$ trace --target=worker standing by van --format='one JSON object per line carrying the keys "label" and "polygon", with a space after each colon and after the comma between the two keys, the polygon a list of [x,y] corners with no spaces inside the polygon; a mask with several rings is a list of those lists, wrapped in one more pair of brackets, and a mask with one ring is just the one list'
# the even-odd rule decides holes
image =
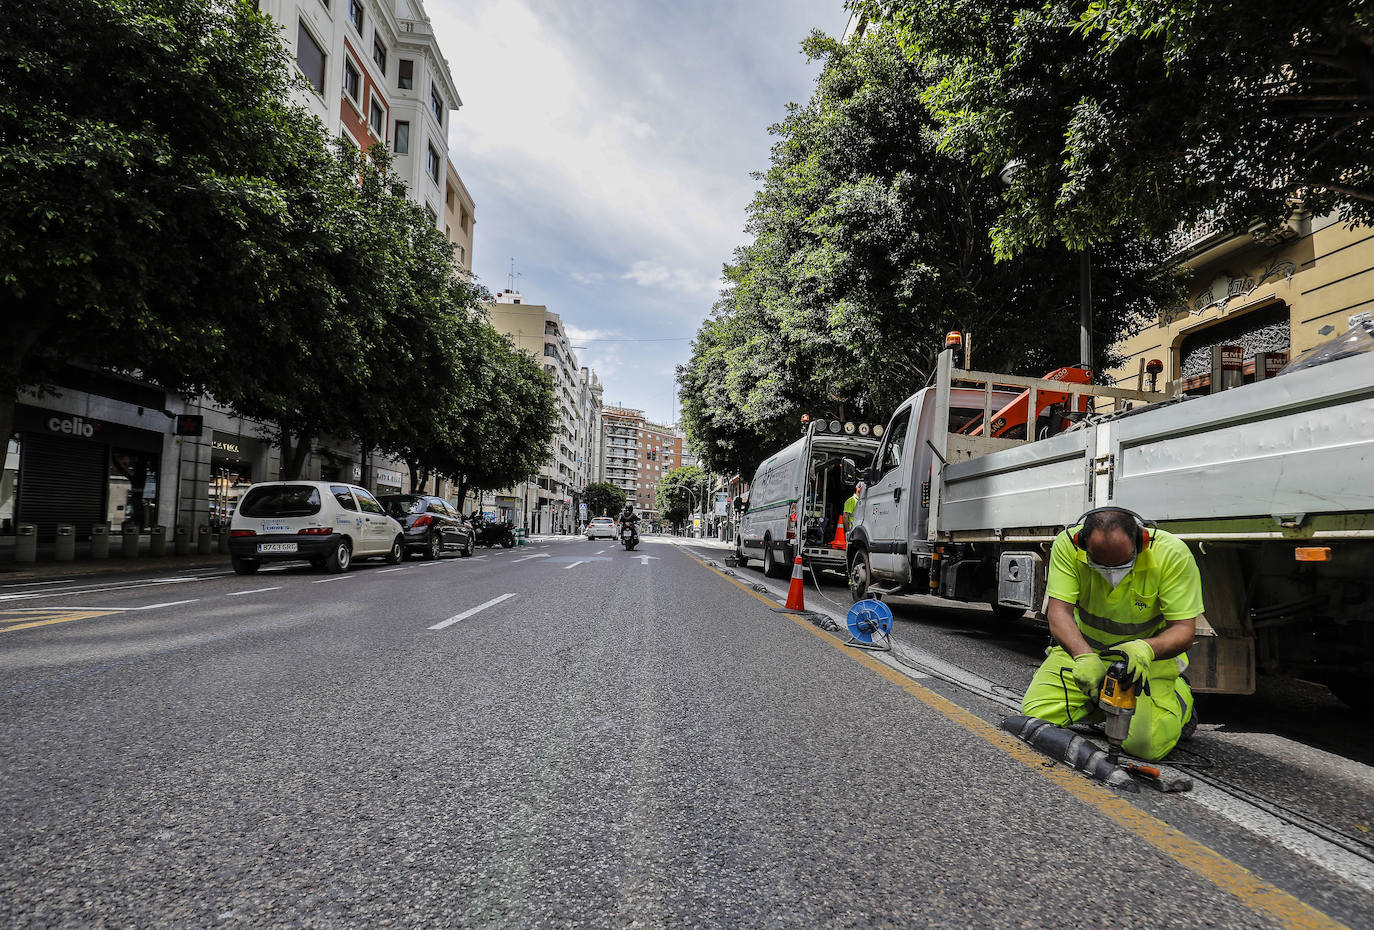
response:
{"label": "worker standing by van", "polygon": [[1060,725],[1102,721],[1104,714],[1095,704],[1109,664],[1099,654],[1109,648],[1126,655],[1131,677],[1139,684],[1148,681],[1148,693],[1141,694],[1123,749],[1138,758],[1158,761],[1170,753],[1194,718],[1193,694],[1182,674],[1203,608],[1199,568],[1185,543],[1172,534],[1158,530],[1130,510],[1108,507],[1087,512],[1078,525],[1059,533],[1052,545],[1047,585],[1049,626],[1055,641],[1023,697],[1022,713]]}
{"label": "worker standing by van", "polygon": [[854,514],[857,508],[859,500],[862,495],[864,487],[862,483],[858,483],[855,487],[853,495],[845,502],[843,515],[845,530],[847,535],[852,533]]}

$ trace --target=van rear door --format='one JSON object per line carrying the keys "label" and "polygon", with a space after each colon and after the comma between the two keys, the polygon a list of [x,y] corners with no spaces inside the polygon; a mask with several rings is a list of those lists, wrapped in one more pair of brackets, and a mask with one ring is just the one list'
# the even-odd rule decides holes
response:
{"label": "van rear door", "polygon": [[869,553],[874,571],[887,578],[905,579],[907,575],[908,525],[911,506],[906,496],[909,485],[907,441],[911,426],[912,406],[907,403],[893,415],[873,464],[880,474],[866,490],[860,506],[863,511],[862,523],[867,532]]}

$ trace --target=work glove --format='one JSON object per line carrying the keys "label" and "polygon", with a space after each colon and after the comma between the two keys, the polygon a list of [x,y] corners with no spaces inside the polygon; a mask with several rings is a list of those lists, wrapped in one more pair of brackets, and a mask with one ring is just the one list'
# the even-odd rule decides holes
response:
{"label": "work glove", "polygon": [[1137,639],[1117,644],[1113,648],[1126,656],[1128,664],[1128,671],[1138,690],[1147,679],[1150,666],[1155,659],[1153,648],[1146,641]]}
{"label": "work glove", "polygon": [[1082,693],[1092,700],[1096,700],[1100,691],[1102,682],[1106,675],[1107,665],[1100,656],[1093,652],[1089,652],[1075,657],[1073,669],[1073,676],[1075,681]]}

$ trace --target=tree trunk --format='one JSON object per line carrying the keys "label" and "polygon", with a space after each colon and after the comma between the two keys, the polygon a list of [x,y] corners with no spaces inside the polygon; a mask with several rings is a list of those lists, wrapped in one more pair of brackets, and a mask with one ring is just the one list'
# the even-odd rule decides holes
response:
{"label": "tree trunk", "polygon": [[429,493],[427,487],[431,474],[429,465],[422,465],[420,469],[420,489],[418,493]]}
{"label": "tree trunk", "polygon": [[456,506],[459,511],[464,512],[465,500],[467,492],[467,483],[466,476],[460,476],[454,480],[454,494],[457,502]]}
{"label": "tree trunk", "polygon": [[299,480],[300,476],[310,452],[311,443],[310,436],[303,432],[296,436],[293,445],[292,431],[283,424],[279,424],[281,438],[280,443],[283,451],[281,470],[282,480]]}
{"label": "tree trunk", "polygon": [[3,476],[7,461],[9,440],[14,431],[15,418],[17,403],[16,390],[7,388],[0,388],[0,477]]}
{"label": "tree trunk", "polygon": [[364,437],[360,442],[360,485],[371,491],[375,489],[372,480],[371,453],[372,448],[368,439]]}
{"label": "tree trunk", "polygon": [[419,483],[420,466],[418,461],[409,458],[405,460],[408,468],[411,484],[411,492],[416,494],[423,493]]}

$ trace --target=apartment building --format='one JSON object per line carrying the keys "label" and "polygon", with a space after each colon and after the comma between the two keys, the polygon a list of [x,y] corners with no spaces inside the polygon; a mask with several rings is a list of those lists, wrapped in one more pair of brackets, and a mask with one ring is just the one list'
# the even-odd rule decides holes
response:
{"label": "apartment building", "polygon": [[340,137],[364,149],[383,141],[394,150],[396,172],[405,180],[415,200],[426,207],[438,228],[442,228],[447,196],[448,132],[451,114],[462,105],[447,62],[439,48],[430,21],[420,0],[260,0],[259,7],[281,26],[282,36],[311,87],[299,94],[298,101]]}
{"label": "apartment building", "polygon": [[601,480],[614,484],[626,492],[628,502],[651,520],[657,516],[656,491],[659,480],[667,473],[683,465],[686,457],[684,432],[673,427],[647,421],[643,410],[618,406],[609,406],[602,409],[601,448]]}
{"label": "apartment building", "polygon": [[591,463],[596,417],[592,407],[600,407],[601,382],[590,369],[579,366],[561,317],[544,306],[525,303],[521,293],[511,290],[498,293],[494,301],[486,306],[493,327],[511,338],[516,347],[541,360],[545,371],[551,375],[558,417],[548,456],[536,479],[484,500],[485,509],[494,509],[537,534],[577,532],[584,519],[581,495],[592,478]]}

